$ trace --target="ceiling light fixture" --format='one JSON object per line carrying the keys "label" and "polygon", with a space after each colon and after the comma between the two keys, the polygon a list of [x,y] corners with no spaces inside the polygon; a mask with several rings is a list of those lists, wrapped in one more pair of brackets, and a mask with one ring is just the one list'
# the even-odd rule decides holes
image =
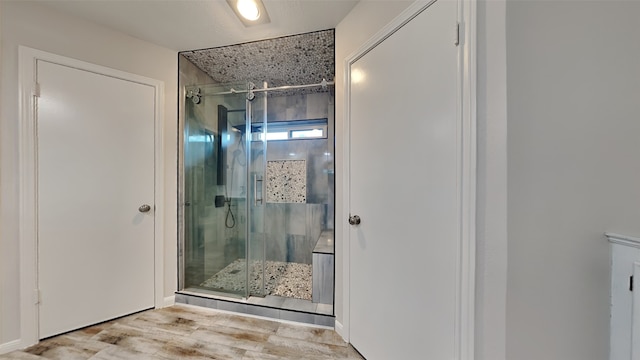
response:
{"label": "ceiling light fixture", "polygon": [[253,21],[257,20],[260,16],[260,12],[256,3],[254,0],[238,0],[236,6],[237,9],[241,16],[248,20]]}
{"label": "ceiling light fixture", "polygon": [[250,26],[269,23],[271,21],[261,0],[227,0],[227,2],[234,12],[245,26]]}

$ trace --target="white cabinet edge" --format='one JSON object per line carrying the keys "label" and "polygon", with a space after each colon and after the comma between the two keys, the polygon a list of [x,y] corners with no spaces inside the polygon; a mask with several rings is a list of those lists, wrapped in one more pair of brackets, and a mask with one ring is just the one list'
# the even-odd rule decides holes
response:
{"label": "white cabinet edge", "polygon": [[[637,336],[640,332],[640,297],[637,291],[633,291],[632,294],[632,316],[631,339],[631,360],[640,360],[640,338]],[[633,262],[633,274],[634,278],[640,277],[640,262]]]}
{"label": "white cabinet edge", "polygon": [[623,235],[612,233],[605,233],[605,235],[608,239],[609,242],[633,247],[638,248],[640,248],[640,238]]}

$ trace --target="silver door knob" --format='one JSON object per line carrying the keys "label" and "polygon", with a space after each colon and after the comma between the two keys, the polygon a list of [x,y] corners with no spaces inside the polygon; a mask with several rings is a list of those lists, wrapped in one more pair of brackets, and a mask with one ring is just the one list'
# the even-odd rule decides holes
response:
{"label": "silver door knob", "polygon": [[361,223],[361,219],[358,215],[354,215],[349,217],[349,224],[354,225],[359,225]]}
{"label": "silver door knob", "polygon": [[138,212],[144,213],[149,212],[151,210],[151,206],[147,204],[144,204],[140,206],[138,210],[140,211]]}

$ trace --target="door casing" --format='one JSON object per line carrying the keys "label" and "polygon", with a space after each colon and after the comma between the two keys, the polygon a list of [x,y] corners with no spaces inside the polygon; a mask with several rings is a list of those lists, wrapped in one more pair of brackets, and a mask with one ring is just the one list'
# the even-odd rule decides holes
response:
{"label": "door casing", "polygon": [[[475,309],[476,186],[476,28],[476,2],[471,0],[457,0],[458,6],[459,41],[458,52],[458,80],[460,91],[458,95],[458,118],[461,134],[460,154],[461,174],[459,187],[460,209],[460,232],[456,282],[456,291],[455,359],[469,360],[474,358],[475,321],[474,323]],[[351,95],[350,91],[351,75],[351,66],[359,59],[386,39],[432,4],[436,0],[419,0],[411,5],[395,19],[376,34],[345,60],[345,79],[344,83],[345,99],[343,130],[343,187],[342,206],[344,219],[339,219],[343,226],[335,228],[340,231],[342,240],[343,286],[342,290],[343,314],[342,319],[336,319],[336,330],[345,340],[349,342],[350,274],[350,226],[346,218],[350,211],[349,195],[350,177],[350,131]]]}
{"label": "door casing", "polygon": [[163,117],[164,83],[161,81],[38,50],[23,46],[19,46],[19,113],[21,122],[19,132],[19,174],[20,178],[19,199],[20,273],[20,321],[21,325],[20,340],[20,347],[26,347],[39,342],[38,325],[37,258],[37,177],[36,148],[37,144],[36,131],[36,104],[35,99],[38,94],[37,80],[37,59],[120,79],[148,85],[155,89],[154,150],[155,173],[154,180],[155,223],[154,228],[154,296],[156,308],[164,306],[164,209],[163,194],[164,190],[163,141]]}

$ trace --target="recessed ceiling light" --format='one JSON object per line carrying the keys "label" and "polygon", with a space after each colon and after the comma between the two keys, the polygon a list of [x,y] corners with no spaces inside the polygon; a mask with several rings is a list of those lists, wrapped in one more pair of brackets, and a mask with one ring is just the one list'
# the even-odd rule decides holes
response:
{"label": "recessed ceiling light", "polygon": [[236,7],[241,16],[248,20],[252,21],[257,20],[260,16],[260,12],[256,3],[254,0],[237,0]]}
{"label": "recessed ceiling light", "polygon": [[270,20],[264,5],[261,0],[227,0],[227,2],[234,12],[245,26],[250,26],[269,23]]}

